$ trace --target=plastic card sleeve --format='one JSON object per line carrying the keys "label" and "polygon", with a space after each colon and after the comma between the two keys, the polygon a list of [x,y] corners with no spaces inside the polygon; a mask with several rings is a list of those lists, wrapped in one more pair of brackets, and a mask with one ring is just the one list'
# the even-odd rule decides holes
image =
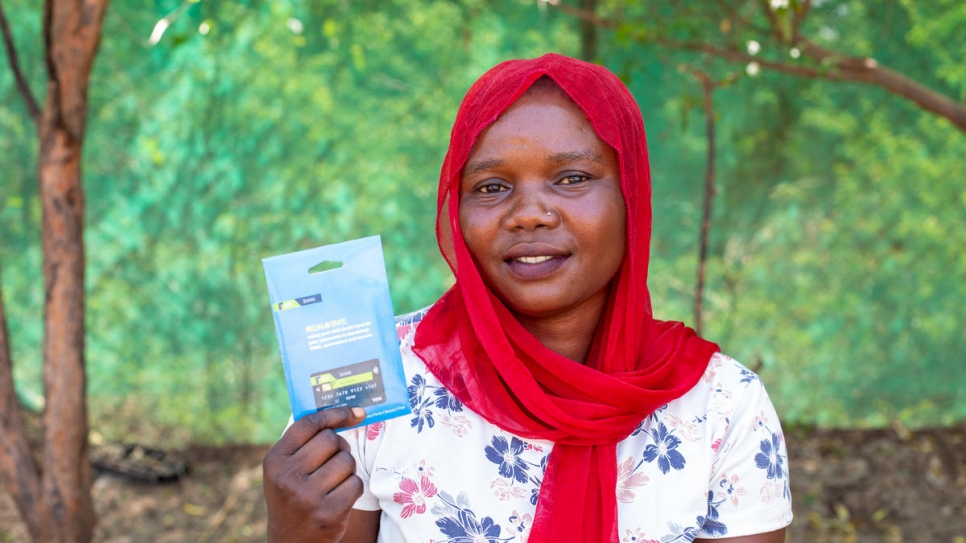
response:
{"label": "plastic card sleeve", "polygon": [[310,413],[335,406],[357,406],[367,411],[366,425],[411,413],[399,347],[380,236],[364,238],[262,259],[293,415],[296,420]]}

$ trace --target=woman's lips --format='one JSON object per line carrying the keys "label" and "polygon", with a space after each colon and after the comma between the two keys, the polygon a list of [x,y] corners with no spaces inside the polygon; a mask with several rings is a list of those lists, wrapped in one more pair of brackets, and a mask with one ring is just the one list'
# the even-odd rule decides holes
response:
{"label": "woman's lips", "polygon": [[536,255],[534,256],[523,256],[507,260],[505,262],[511,274],[522,279],[533,280],[545,278],[551,275],[565,263],[569,255]]}

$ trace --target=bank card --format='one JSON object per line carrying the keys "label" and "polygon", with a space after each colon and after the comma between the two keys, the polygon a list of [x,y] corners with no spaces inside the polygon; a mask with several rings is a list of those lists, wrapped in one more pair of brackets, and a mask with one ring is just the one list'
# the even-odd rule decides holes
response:
{"label": "bank card", "polygon": [[314,394],[316,407],[320,409],[340,405],[350,405],[364,407],[381,404],[386,401],[380,361],[376,358],[367,361],[337,368],[333,370],[313,374],[311,378]]}
{"label": "bank card", "polygon": [[411,413],[395,325],[380,236],[364,238],[262,259],[293,415],[296,420],[310,413],[337,406],[363,407],[367,413],[365,425]]}

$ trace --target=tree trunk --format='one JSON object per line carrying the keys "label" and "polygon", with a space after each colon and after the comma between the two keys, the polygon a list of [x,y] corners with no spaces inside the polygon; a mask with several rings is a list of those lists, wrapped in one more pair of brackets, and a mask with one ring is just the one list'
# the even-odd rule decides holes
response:
{"label": "tree trunk", "polygon": [[[580,58],[588,62],[594,62],[597,55],[598,32],[597,25],[590,21],[582,19],[579,21],[581,46]],[[586,12],[593,14],[596,10],[596,6],[597,0],[581,0],[582,9]]]}
{"label": "tree trunk", "polygon": [[698,70],[691,70],[702,84],[703,102],[706,124],[707,151],[704,201],[700,235],[698,272],[695,296],[694,324],[695,330],[698,335],[702,334],[703,318],[703,293],[706,275],[707,257],[708,252],[713,199],[715,194],[714,182],[715,174],[715,129],[713,103],[714,84],[708,75]]}
{"label": "tree trunk", "polygon": [[88,430],[84,352],[84,286],[83,197],[80,174],[81,140],[59,123],[51,106],[54,83],[48,87],[48,98],[40,128],[41,138],[39,173],[42,205],[45,300],[44,382],[46,400],[42,487],[46,517],[43,527],[48,531],[41,541],[91,541],[95,519],[90,493],[90,472],[88,454]]}
{"label": "tree trunk", "polygon": [[[11,482],[12,494],[33,541],[48,543],[82,543],[91,541],[96,518],[91,497],[84,350],[84,201],[81,180],[81,159],[86,120],[89,78],[98,47],[107,0],[46,0],[43,25],[48,82],[44,109],[38,112],[29,105],[36,102],[25,84],[19,87],[37,126],[39,140],[38,177],[42,208],[43,267],[45,298],[44,383],[45,387],[44,446],[39,467],[25,449],[27,441],[13,388],[10,353],[4,316],[0,299],[0,392],[5,399],[0,405],[0,442],[0,473]],[[7,31],[3,29],[10,59],[17,58]],[[14,60],[10,65],[18,72]]]}

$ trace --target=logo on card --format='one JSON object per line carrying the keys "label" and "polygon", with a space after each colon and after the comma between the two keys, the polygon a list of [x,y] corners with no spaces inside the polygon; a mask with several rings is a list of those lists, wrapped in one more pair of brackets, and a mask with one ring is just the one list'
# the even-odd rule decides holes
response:
{"label": "logo on card", "polygon": [[276,303],[273,304],[273,311],[281,311],[300,307],[320,302],[322,301],[321,294],[314,294],[312,295]]}

